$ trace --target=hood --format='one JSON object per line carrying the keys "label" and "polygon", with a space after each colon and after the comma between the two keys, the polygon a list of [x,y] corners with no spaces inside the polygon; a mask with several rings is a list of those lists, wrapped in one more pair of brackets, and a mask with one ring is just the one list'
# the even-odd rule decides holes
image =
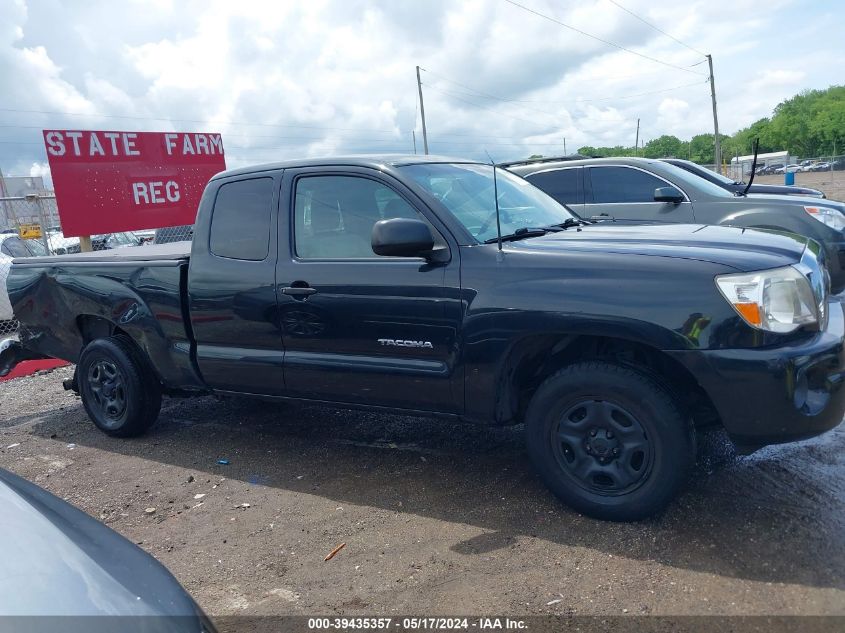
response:
{"label": "hood", "polygon": [[771,205],[775,206],[779,205],[790,206],[804,205],[809,206],[826,206],[836,209],[845,214],[845,203],[827,198],[823,199],[814,196],[788,195],[778,195],[762,193],[749,192],[748,199],[754,199],[765,200],[767,205]]}
{"label": "hood", "polygon": [[[753,183],[748,192],[749,194],[759,194],[782,195],[811,197],[817,199],[823,194],[819,190],[807,187],[757,183]],[[732,189],[739,191],[744,191],[746,184],[732,186]]]}
{"label": "hood", "polygon": [[742,271],[762,270],[793,264],[799,261],[808,242],[807,238],[795,234],[730,227],[683,224],[640,224],[599,223],[581,227],[580,232],[575,228],[510,243],[510,247],[529,250],[570,252],[574,250],[692,259],[723,265]]}
{"label": "hood", "polygon": [[[0,576],[0,612],[5,616],[181,616],[178,623],[204,616],[192,599],[165,568],[152,557],[98,521],[40,488],[0,468],[0,556],[3,572]],[[177,626],[170,631],[183,630]]]}

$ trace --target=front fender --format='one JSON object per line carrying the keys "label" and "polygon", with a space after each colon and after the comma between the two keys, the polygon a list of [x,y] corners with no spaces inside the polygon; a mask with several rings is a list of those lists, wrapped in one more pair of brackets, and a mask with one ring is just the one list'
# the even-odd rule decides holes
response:
{"label": "front fender", "polygon": [[760,228],[794,233],[821,241],[826,239],[826,226],[809,216],[799,204],[789,209],[767,207],[761,206],[736,212],[724,217],[719,221],[719,225],[752,228]]}
{"label": "front fender", "polygon": [[716,289],[714,276],[735,270],[723,265],[684,257],[681,248],[675,257],[626,255],[603,252],[568,252],[551,256],[538,253],[507,253],[502,262],[492,265],[482,253],[468,252],[462,259],[463,290],[466,307],[461,343],[465,372],[465,411],[468,418],[490,421],[497,418],[496,409],[502,386],[513,380],[511,359],[520,353],[529,339],[550,348],[581,336],[628,341],[657,350],[690,350],[764,346],[783,342],[783,336],[749,328]]}

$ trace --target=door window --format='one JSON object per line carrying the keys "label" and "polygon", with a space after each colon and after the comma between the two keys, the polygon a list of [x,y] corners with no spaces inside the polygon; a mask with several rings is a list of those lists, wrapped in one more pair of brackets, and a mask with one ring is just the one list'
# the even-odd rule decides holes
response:
{"label": "door window", "polygon": [[240,260],[261,261],[267,258],[269,250],[273,188],[273,178],[256,178],[223,184],[218,190],[212,214],[210,241],[211,252],[216,256]]}
{"label": "door window", "polygon": [[536,173],[525,177],[528,181],[562,204],[583,204],[582,183],[582,168],[567,168]]}
{"label": "door window", "polygon": [[[397,193],[382,183],[366,178],[350,176],[305,176],[296,181],[294,212],[295,247],[297,256],[304,259],[327,259],[376,258],[371,245],[373,224],[383,219],[404,218],[425,220],[423,216]],[[435,245],[445,245],[437,232],[430,227],[435,238]]]}
{"label": "door window", "polygon": [[641,170],[624,167],[594,167],[590,169],[593,203],[631,203],[654,202],[654,193],[656,188],[667,186],[667,182]]}

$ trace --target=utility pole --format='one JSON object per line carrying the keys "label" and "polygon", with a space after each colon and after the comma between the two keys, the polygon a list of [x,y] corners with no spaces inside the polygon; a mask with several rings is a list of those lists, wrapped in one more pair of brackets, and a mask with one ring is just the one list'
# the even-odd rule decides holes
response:
{"label": "utility pole", "polygon": [[[0,228],[6,229],[9,222],[9,217],[7,207],[6,208],[7,202],[4,199],[0,205],[0,209],[2,209],[2,213],[3,217],[0,220]],[[5,198],[6,196],[5,180],[1,168],[0,170],[0,197]]]}
{"label": "utility pole", "polygon": [[417,148],[415,135],[415,131],[413,129],[412,132],[412,136],[414,153],[416,156],[417,152]]}
{"label": "utility pole", "polygon": [[566,156],[568,155],[566,149],[566,139],[564,136],[563,140],[564,154],[564,156]]}
{"label": "utility pole", "polygon": [[713,68],[712,57],[709,53],[706,57],[708,61],[709,68],[712,106],[714,123],[714,154],[717,172],[721,174],[721,148],[718,123],[717,106]]}
{"label": "utility pole", "polygon": [[421,86],[420,71],[420,67],[416,65],[416,72],[418,87],[420,111],[421,115],[423,138],[424,153],[428,155],[429,153],[425,115],[424,108],[423,95]]}
{"label": "utility pole", "polygon": [[638,155],[639,137],[640,120],[638,117],[637,122],[636,134],[635,145],[635,155]]}

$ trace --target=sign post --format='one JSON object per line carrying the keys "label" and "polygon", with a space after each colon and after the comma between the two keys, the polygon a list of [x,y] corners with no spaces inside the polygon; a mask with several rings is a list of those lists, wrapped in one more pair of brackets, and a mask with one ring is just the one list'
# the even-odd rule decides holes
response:
{"label": "sign post", "polygon": [[44,130],[43,135],[55,190],[63,234],[67,237],[80,237],[80,250],[91,250],[91,236],[126,231],[194,224],[200,198],[209,178],[226,168],[221,134],[215,133],[88,131],[76,130]]}

